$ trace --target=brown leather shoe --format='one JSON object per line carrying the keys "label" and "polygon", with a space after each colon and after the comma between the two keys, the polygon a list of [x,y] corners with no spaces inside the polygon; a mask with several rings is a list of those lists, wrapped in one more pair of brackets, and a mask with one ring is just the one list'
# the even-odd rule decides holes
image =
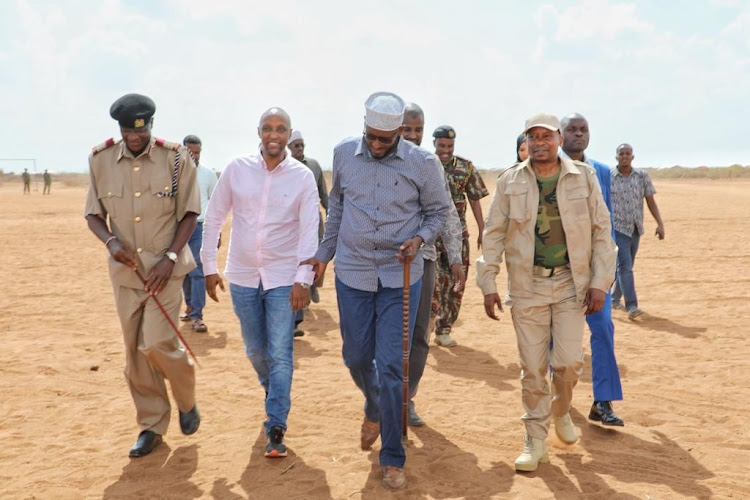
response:
{"label": "brown leather shoe", "polygon": [[362,424],[361,431],[361,450],[369,450],[374,443],[377,439],[379,435],[379,422],[372,422],[365,418]]}
{"label": "brown leather shoe", "polygon": [[385,488],[392,490],[400,489],[406,486],[407,480],[403,468],[399,468],[394,466],[384,466],[382,469],[382,483]]}

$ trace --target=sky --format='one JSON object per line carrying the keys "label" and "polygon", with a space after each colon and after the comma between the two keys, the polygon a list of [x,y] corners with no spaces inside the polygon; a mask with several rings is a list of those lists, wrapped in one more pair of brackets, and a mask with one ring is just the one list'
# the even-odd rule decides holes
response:
{"label": "sky", "polygon": [[150,96],[157,104],[153,134],[175,142],[192,133],[203,139],[202,163],[220,172],[232,157],[256,150],[258,117],[269,107],[283,107],[306,140],[306,154],[330,169],[333,147],[345,137],[362,134],[365,98],[375,91],[390,91],[419,104],[426,113],[425,147],[431,148],[431,130],[444,123],[456,128],[456,152],[482,168],[504,168],[515,162],[515,141],[527,117],[543,110],[560,116],[577,111],[588,118],[592,135],[587,155],[612,165],[617,144],[628,141],[634,148],[636,167],[750,165],[750,0],[632,1],[586,0],[556,1],[446,0],[310,1],[200,0],[0,1],[0,160],[5,173],[33,165],[8,159],[35,158],[37,170],[85,172],[90,149],[110,137],[119,138],[118,124],[109,117],[109,106],[120,96],[134,91]]}

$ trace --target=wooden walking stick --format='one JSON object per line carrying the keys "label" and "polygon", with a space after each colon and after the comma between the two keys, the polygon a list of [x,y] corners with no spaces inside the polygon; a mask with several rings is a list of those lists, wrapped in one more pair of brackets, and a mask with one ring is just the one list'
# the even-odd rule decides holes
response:
{"label": "wooden walking stick", "polygon": [[404,259],[403,286],[403,394],[402,417],[402,442],[406,443],[408,439],[407,433],[408,423],[409,378],[409,327],[410,305],[410,260],[408,257]]}
{"label": "wooden walking stick", "polygon": [[[188,344],[171,318],[156,296],[154,295],[150,297],[154,300],[154,301],[164,316],[172,327],[179,339],[185,347],[188,352],[192,358],[195,362],[197,366],[201,367],[200,363]],[[140,273],[136,268],[135,272],[141,282],[145,285],[147,283]]]}

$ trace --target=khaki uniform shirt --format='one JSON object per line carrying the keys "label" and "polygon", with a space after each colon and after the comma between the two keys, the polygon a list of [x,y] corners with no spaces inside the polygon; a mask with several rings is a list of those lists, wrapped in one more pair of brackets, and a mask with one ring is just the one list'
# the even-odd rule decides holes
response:
{"label": "khaki uniform shirt", "polygon": [[[483,254],[477,261],[477,283],[485,295],[498,292],[495,281],[504,253],[508,272],[508,297],[533,297],[533,268],[535,245],[535,228],[538,210],[539,194],[535,174],[528,159],[504,171],[498,179],[494,196],[487,216],[483,241]],[[583,301],[589,288],[594,288],[607,292],[614,280],[617,250],[611,235],[611,225],[609,212],[604,202],[595,171],[585,163],[560,158],[561,170],[557,190],[558,205],[566,238],[571,271],[578,301]]]}
{"label": "khaki uniform shirt", "polygon": [[[189,211],[198,215],[201,211],[199,188],[195,163],[185,147],[153,138],[149,146],[136,159],[121,140],[117,142],[109,141],[94,149],[89,158],[90,182],[84,215],[96,215],[108,220],[111,233],[125,246],[135,253],[140,273],[145,277],[154,265],[161,260],[174,239],[178,224]],[[109,257],[109,272],[113,284],[140,289],[143,285],[131,269]],[[196,267],[190,248],[186,244],[179,254],[172,273],[173,278],[183,276]],[[173,173],[177,154],[177,184],[173,187]]]}

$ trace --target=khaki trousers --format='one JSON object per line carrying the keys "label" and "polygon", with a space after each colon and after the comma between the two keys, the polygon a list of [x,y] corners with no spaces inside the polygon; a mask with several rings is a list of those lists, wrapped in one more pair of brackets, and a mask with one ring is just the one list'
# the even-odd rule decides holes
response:
{"label": "khaki trousers", "polygon": [[[194,366],[170,325],[154,301],[144,290],[114,285],[116,304],[122,327],[126,356],[125,376],[136,407],[136,417],[141,430],[150,430],[161,435],[165,434],[170,420],[170,403],[164,379],[169,379],[174,399],[180,411],[189,412],[195,404],[195,381]],[[182,300],[181,289],[183,277],[173,278],[157,297],[176,325]]]}
{"label": "khaki trousers", "polygon": [[[567,270],[550,277],[535,277],[533,282],[534,296],[530,298],[512,298],[511,313],[517,337],[521,366],[522,402],[525,412],[522,418],[529,436],[540,439],[546,439],[551,417],[559,418],[569,412],[573,389],[577,383],[583,369],[583,353],[582,344],[585,320],[583,304],[577,301],[571,272]],[[547,375],[552,366],[552,382],[554,386],[554,397],[551,398]]]}

